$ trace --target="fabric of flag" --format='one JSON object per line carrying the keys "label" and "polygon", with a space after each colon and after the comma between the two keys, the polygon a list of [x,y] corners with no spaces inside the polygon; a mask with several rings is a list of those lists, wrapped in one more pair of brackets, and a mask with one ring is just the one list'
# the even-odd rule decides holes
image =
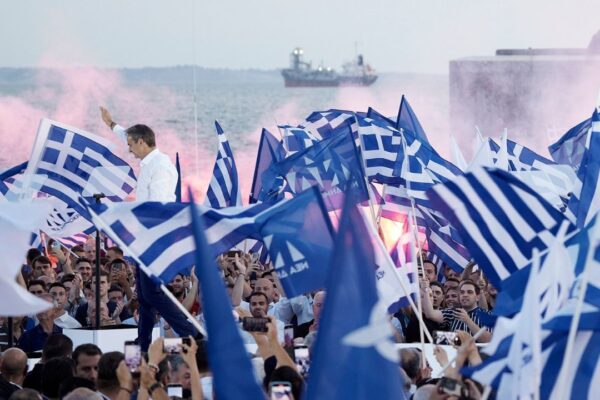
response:
{"label": "fabric of flag", "polygon": [[376,268],[374,254],[371,242],[365,239],[369,234],[362,217],[355,206],[356,201],[350,194],[345,201],[340,228],[336,237],[326,288],[326,298],[316,342],[314,346],[310,374],[305,400],[324,399],[330,400],[343,399],[403,399],[403,378],[399,375],[398,352],[392,340],[392,329],[387,316],[387,306],[378,297],[374,273]]}
{"label": "fabric of flag", "polygon": [[445,264],[458,273],[462,272],[471,259],[471,256],[466,247],[462,244],[462,240],[457,232],[447,223],[442,226],[434,216],[426,210],[420,210],[425,222],[428,250],[442,259]]}
{"label": "fabric of flag", "polygon": [[215,125],[219,142],[217,158],[215,162],[213,173],[204,204],[213,208],[220,208],[236,206],[241,206],[242,202],[237,170],[232,151],[225,133],[217,121],[215,121]]}
{"label": "fabric of flag", "polygon": [[305,191],[296,197],[276,204],[256,217],[256,223],[287,297],[291,298],[324,287],[333,246],[333,228],[318,189],[314,188]]}
{"label": "fabric of flag", "polygon": [[90,203],[95,201],[93,195],[99,193],[104,193],[103,202],[119,202],[126,198],[134,189],[136,181],[132,168],[124,161],[111,151],[111,144],[100,137],[84,131],[66,126],[49,120],[42,119],[32,154],[25,175],[29,176],[36,175],[45,177],[40,187],[32,188],[58,198],[71,207],[79,214],[88,219],[90,218],[85,207],[80,202],[80,196]]}
{"label": "fabric of flag", "polygon": [[22,163],[12,167],[5,170],[0,173],[0,181],[4,182],[8,180],[10,181],[11,179],[12,178],[16,175],[22,174],[26,169],[28,164],[28,161],[26,161]]}
{"label": "fabric of flag", "polygon": [[[250,196],[249,203],[253,204],[259,201],[259,196],[263,188],[262,174],[274,163],[281,161],[285,158],[285,152],[282,145],[280,143],[269,131],[263,128],[259,144],[257,157],[254,172]],[[273,196],[276,198],[282,198],[283,190],[285,183],[284,179],[279,177],[279,186],[268,183],[269,187],[275,187],[278,194]]]}
{"label": "fabric of flag", "polygon": [[394,173],[399,153],[402,153],[402,137],[399,131],[385,123],[383,123],[376,119],[357,117],[358,130],[358,134],[360,141],[360,152],[365,164],[365,174],[369,180],[384,184],[399,183],[401,180],[399,176],[395,176]]}
{"label": "fabric of flag", "polygon": [[209,339],[207,343],[207,353],[213,379],[213,389],[216,398],[227,400],[248,399],[263,400],[265,396],[254,376],[253,367],[243,343],[231,311],[232,307],[230,299],[227,294],[217,266],[215,260],[217,255],[209,244],[204,232],[208,230],[193,204],[193,198],[190,191],[190,205],[187,207],[191,220],[193,234],[194,264],[201,267],[195,269],[199,281],[203,308],[203,313]]}
{"label": "fabric of flag", "polygon": [[587,137],[592,124],[592,118],[588,118],[570,129],[556,142],[549,146],[548,150],[553,160],[560,164],[567,164],[573,167],[574,171],[578,171],[580,165],[586,149]]}
{"label": "fabric of flag", "polygon": [[545,250],[553,239],[559,222],[565,220],[564,216],[525,184],[507,172],[495,169],[490,170],[481,168],[467,174],[458,177],[452,181],[434,186],[427,194],[437,210],[441,212],[459,232],[464,244],[473,258],[493,284],[497,286],[512,273],[526,266],[531,258],[533,249]]}
{"label": "fabric of flag", "polygon": [[[350,126],[352,131],[356,132],[355,112],[346,110],[331,109],[326,111],[317,111],[313,112],[308,116],[303,124],[312,134],[320,139],[328,138],[338,133],[339,129],[344,127],[345,125]],[[366,116],[363,112],[363,114],[357,113],[361,116]]]}
{"label": "fabric of flag", "polygon": [[316,143],[306,150],[293,154],[285,159],[271,165],[262,175],[262,181],[271,183],[271,187],[264,186],[260,197],[263,201],[279,194],[278,177],[284,178],[292,193],[296,195],[314,186],[318,187],[322,194],[328,210],[341,208],[343,193],[348,190],[357,192],[357,201],[365,201],[369,198],[362,172],[362,166],[350,129],[345,129],[336,135]]}
{"label": "fabric of flag", "polygon": [[288,156],[300,151],[307,149],[315,143],[319,141],[319,139],[311,133],[308,129],[301,126],[295,127],[288,125],[280,125],[279,128],[282,132],[283,136],[282,143],[285,150]]}
{"label": "fabric of flag", "polygon": [[569,200],[568,205],[569,210],[575,217],[575,222],[577,227],[582,227],[590,222],[592,217],[600,211],[600,187],[598,184],[600,180],[600,115],[595,111],[592,120],[592,126],[589,141],[589,148],[585,153],[582,159],[580,167],[577,174],[580,184],[574,190],[573,194]]}
{"label": "fabric of flag", "polygon": [[89,234],[85,233],[80,233],[69,237],[65,237],[57,239],[63,246],[69,249],[79,245],[84,245],[87,241],[88,240]]}
{"label": "fabric of flag", "polygon": [[[94,223],[122,248],[148,268],[164,282],[168,282],[180,271],[190,267],[194,262],[194,246],[191,228],[191,217],[188,207],[182,203],[135,202],[96,206],[91,212]],[[220,209],[214,209],[198,205],[198,213],[202,216],[206,230],[206,235],[212,250],[216,254],[220,254],[230,249],[248,237],[259,239],[253,217],[270,206],[267,202],[247,207],[231,207]]]}
{"label": "fabric of flag", "polygon": [[405,96],[403,94],[401,101],[398,113],[396,124],[396,128],[411,132],[419,141],[429,144],[426,134],[419,121],[417,117]]}

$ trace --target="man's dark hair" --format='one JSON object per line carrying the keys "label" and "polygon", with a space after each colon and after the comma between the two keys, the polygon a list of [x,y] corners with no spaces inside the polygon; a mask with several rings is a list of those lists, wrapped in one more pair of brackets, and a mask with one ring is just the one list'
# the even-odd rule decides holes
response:
{"label": "man's dark hair", "polygon": [[447,281],[445,282],[451,282],[449,281],[456,282],[458,286],[459,284],[460,286],[460,281],[456,278],[449,278],[445,280]]}
{"label": "man's dark hair", "polygon": [[196,355],[196,362],[198,369],[200,373],[206,372],[210,371],[207,350],[207,341],[204,339],[196,339],[197,348]]}
{"label": "man's dark hair", "polygon": [[443,285],[439,282],[435,281],[431,282],[430,281],[430,286],[435,286],[439,287],[442,291],[443,294],[445,292],[444,289]]}
{"label": "man's dark hair", "polygon": [[97,390],[94,382],[88,379],[83,378],[75,376],[66,379],[60,383],[58,393],[58,398],[62,399],[71,392],[76,389],[81,388],[86,388],[91,390],[95,392]]}
{"label": "man's dark hair", "polygon": [[269,276],[273,276],[273,275],[272,271],[266,271],[261,274],[261,278],[265,278]]}
{"label": "man's dark hair", "polygon": [[278,381],[289,382],[291,385],[292,392],[294,399],[300,399],[302,395],[304,387],[304,380],[296,370],[288,366],[282,366],[277,368],[272,372],[270,376],[269,383]]}
{"label": "man's dark hair", "polygon": [[51,262],[49,258],[43,255],[41,255],[33,259],[32,264],[31,263],[32,268],[36,266],[34,265],[39,262],[46,264],[51,264]]}
{"label": "man's dark hair", "polygon": [[26,258],[27,262],[31,265],[33,265],[33,260],[42,255],[39,249],[35,248],[31,248],[27,251]]}
{"label": "man's dark hair", "polygon": [[86,343],[80,345],[76,347],[72,355],[72,359],[77,367],[79,361],[78,358],[82,354],[89,356],[102,355],[102,351],[97,345],[90,343]]}
{"label": "man's dark hair", "polygon": [[141,139],[150,147],[156,147],[155,134],[151,128],[145,125],[141,124],[136,124],[126,130],[126,134],[131,137],[134,142],[136,142]]}
{"label": "man's dark hair", "polygon": [[109,251],[113,251],[118,254],[121,256],[119,257],[123,257],[124,253],[122,249],[117,246],[112,246],[107,249],[107,253]]}
{"label": "man's dark hair", "polygon": [[73,247],[72,246],[71,251],[72,253],[83,252],[85,251],[83,245],[77,245]]}
{"label": "man's dark hair", "polygon": [[67,358],[71,356],[73,349],[73,344],[72,340],[68,337],[60,333],[56,333],[49,336],[43,348],[42,353],[42,359],[46,362],[52,359],[57,358]]}
{"label": "man's dark hair", "polygon": [[124,292],[122,288],[119,284],[112,284],[109,288],[108,293],[112,292],[117,291],[121,292],[123,294]]}
{"label": "man's dark hair", "polygon": [[411,380],[411,381],[415,381],[419,374],[420,370],[420,353],[418,349],[412,348],[406,348],[400,350],[400,364],[402,368],[406,373]]}
{"label": "man's dark hair", "polygon": [[434,270],[435,270],[437,276],[438,270],[437,265],[433,262],[429,260],[425,259],[423,261],[423,268],[425,264],[430,264],[434,266]]}
{"label": "man's dark hair", "polygon": [[58,398],[59,388],[60,385],[63,380],[73,377],[74,373],[74,366],[73,362],[70,358],[66,358],[54,358],[44,363],[42,374],[42,394],[48,398]]}
{"label": "man's dark hair", "polygon": [[469,279],[464,279],[466,280],[462,280],[459,285],[459,290],[465,285],[472,285],[474,288],[477,295],[479,295],[481,291],[480,287],[473,281]]}
{"label": "man's dark hair", "polygon": [[46,290],[46,284],[44,281],[35,279],[29,281],[27,286],[28,290],[31,286],[40,285]]}
{"label": "man's dark hair", "polygon": [[73,280],[75,277],[75,275],[71,273],[67,274],[64,274],[60,280],[60,281],[64,286],[64,283],[73,281]]}
{"label": "man's dark hair", "polygon": [[9,398],[9,400],[39,400],[41,399],[41,395],[35,390],[34,389],[24,388],[13,392]]}
{"label": "man's dark hair", "polygon": [[52,288],[57,287],[63,288],[66,292],[67,291],[64,285],[60,282],[55,282],[51,283],[48,289],[49,292]]}
{"label": "man's dark hair", "polygon": [[267,304],[269,304],[269,300],[266,294],[262,292],[258,292],[254,291],[248,297],[249,303],[251,299],[251,298],[255,296],[263,296],[265,299]]}
{"label": "man's dark hair", "polygon": [[98,371],[97,386],[99,390],[113,390],[119,387],[119,382],[116,373],[119,364],[124,358],[123,353],[114,351],[116,352],[109,352],[102,355],[98,364]]}
{"label": "man's dark hair", "polygon": [[[85,262],[90,263],[88,264],[92,265],[92,261],[86,258],[82,257],[78,259],[77,259],[74,266],[76,269],[77,267],[80,263]],[[83,252],[83,247],[82,250]]]}

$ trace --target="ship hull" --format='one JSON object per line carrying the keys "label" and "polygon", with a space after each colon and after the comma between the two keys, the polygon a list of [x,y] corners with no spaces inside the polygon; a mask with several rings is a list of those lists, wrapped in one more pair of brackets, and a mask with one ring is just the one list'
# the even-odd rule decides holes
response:
{"label": "ship hull", "polygon": [[333,79],[316,79],[312,78],[290,77],[283,73],[285,87],[327,87],[350,86],[371,86],[377,79],[377,75],[367,75],[359,77],[350,77],[340,76]]}

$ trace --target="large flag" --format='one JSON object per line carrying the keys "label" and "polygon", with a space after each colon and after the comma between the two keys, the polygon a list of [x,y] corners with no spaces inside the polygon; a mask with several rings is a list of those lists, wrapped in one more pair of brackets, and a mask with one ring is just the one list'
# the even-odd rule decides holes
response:
{"label": "large flag", "polygon": [[[88,132],[46,119],[42,119],[27,168],[23,177],[25,189],[30,188],[53,196],[61,200],[87,219],[91,218],[85,207],[80,202],[80,196],[90,203],[95,202],[94,194],[104,194],[103,202],[118,202],[123,200],[135,189],[135,178],[132,168],[124,161],[112,152],[112,145],[104,139]],[[41,177],[41,181],[35,180]]]}
{"label": "large flag", "polygon": [[217,158],[214,165],[213,174],[207,193],[204,204],[213,208],[220,208],[236,206],[242,206],[242,201],[237,170],[232,151],[225,133],[218,122],[214,121],[219,141]]}
{"label": "large flag", "polygon": [[298,194],[311,187],[317,186],[321,192],[328,210],[341,208],[342,196],[346,189],[357,193],[357,201],[365,201],[369,198],[362,172],[362,167],[351,131],[345,125],[345,129],[330,137],[314,144],[305,150],[294,154],[285,159],[271,165],[262,175],[262,181],[271,183],[270,187],[264,185],[261,200],[268,199],[281,192],[277,182],[278,177],[284,178],[293,194]]}
{"label": "large flag", "polygon": [[355,206],[356,201],[348,196],[345,202],[339,231],[336,240],[326,287],[326,300],[322,315],[319,333],[314,347],[312,364],[306,396],[307,400],[324,399],[330,400],[355,398],[404,399],[402,378],[399,373],[398,360],[398,352],[392,340],[392,331],[387,314],[387,306],[379,299],[375,282],[375,260],[371,242],[365,239],[369,233],[361,216]]}
{"label": "large flag", "polygon": [[226,292],[215,261],[216,254],[209,245],[205,234],[207,230],[201,218],[196,211],[191,193],[190,205],[187,214],[191,214],[194,243],[195,265],[199,266],[196,271],[200,285],[204,317],[206,322],[208,337],[207,351],[213,379],[213,387],[216,398],[225,400],[250,399],[261,400],[265,398],[263,393],[254,376],[252,364],[248,356],[231,311],[232,306],[229,297]]}
{"label": "large flag", "polygon": [[600,115],[595,110],[592,120],[592,127],[589,136],[589,146],[583,157],[577,173],[580,183],[574,191],[568,203],[569,211],[574,214],[577,227],[582,227],[588,224],[591,219],[600,211],[600,153]]}
{"label": "large flag", "polygon": [[423,142],[429,144],[426,134],[419,121],[417,117],[405,96],[403,94],[401,100],[397,118],[396,128],[411,132],[418,140]]}
{"label": "large flag", "polygon": [[588,118],[575,126],[565,133],[558,141],[551,145],[550,145],[548,149],[552,158],[558,163],[571,165],[577,172],[587,147],[586,145],[588,133],[592,125],[592,118]]}
{"label": "large flag", "polygon": [[[260,139],[254,173],[249,202],[252,204],[259,201],[259,196],[264,186],[262,178],[262,174],[274,163],[281,161],[285,158],[285,152],[282,145],[280,143],[269,131],[263,128]],[[284,180],[280,177],[279,185],[275,185],[280,196],[274,196],[277,198],[281,197],[284,184],[285,184]],[[272,182],[265,185],[271,186]]]}
{"label": "large flag", "polygon": [[39,312],[50,308],[51,304],[32,295],[17,283],[16,279],[21,269],[23,258],[30,246],[31,233],[37,230],[48,211],[49,205],[40,203],[17,203],[3,200],[0,204],[0,250],[3,258],[2,267],[2,274],[0,274],[0,316],[19,316]]}
{"label": "large flag", "polygon": [[[129,202],[101,205],[90,210],[95,224],[103,230],[108,236],[139,262],[147,267],[164,282],[169,282],[176,273],[194,265],[194,245],[192,236],[190,208],[184,203]],[[205,232],[212,250],[217,255],[232,248],[246,238],[251,237],[258,239],[253,217],[270,206],[267,202],[247,207],[230,207],[217,210],[197,204],[197,211],[202,217],[206,228]]]}
{"label": "large flag", "polygon": [[540,251],[546,250],[554,238],[559,223],[566,219],[561,213],[550,205],[528,186],[507,172],[495,169],[489,170],[481,168],[445,183],[434,186],[427,194],[437,210],[441,212],[459,232],[464,244],[474,259],[494,285],[498,285],[512,273],[528,265],[535,247]]}
{"label": "large flag", "polygon": [[[307,118],[303,125],[317,137],[321,139],[325,139],[337,134],[338,130],[346,125],[351,126],[351,130],[355,132],[356,130],[355,113],[352,111],[335,109],[331,109],[326,111],[313,111]],[[364,115],[365,114],[358,114],[364,116]]]}
{"label": "large flag", "polygon": [[291,298],[324,287],[333,246],[333,228],[330,221],[321,196],[316,188],[312,188],[291,199],[277,203],[256,217],[256,225],[268,250],[275,269],[287,296]]}

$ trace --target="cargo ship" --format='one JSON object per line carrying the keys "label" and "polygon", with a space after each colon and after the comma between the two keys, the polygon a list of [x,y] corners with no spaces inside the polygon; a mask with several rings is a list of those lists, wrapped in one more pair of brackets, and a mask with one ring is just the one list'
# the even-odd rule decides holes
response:
{"label": "cargo ship", "polygon": [[375,82],[377,78],[375,72],[369,65],[364,63],[364,59],[362,55],[358,55],[354,61],[345,63],[342,67],[342,72],[339,73],[332,69],[321,66],[313,69],[311,63],[303,60],[303,50],[300,48],[295,48],[290,55],[290,67],[281,71],[285,83],[285,87],[325,87],[348,86],[369,86]]}

